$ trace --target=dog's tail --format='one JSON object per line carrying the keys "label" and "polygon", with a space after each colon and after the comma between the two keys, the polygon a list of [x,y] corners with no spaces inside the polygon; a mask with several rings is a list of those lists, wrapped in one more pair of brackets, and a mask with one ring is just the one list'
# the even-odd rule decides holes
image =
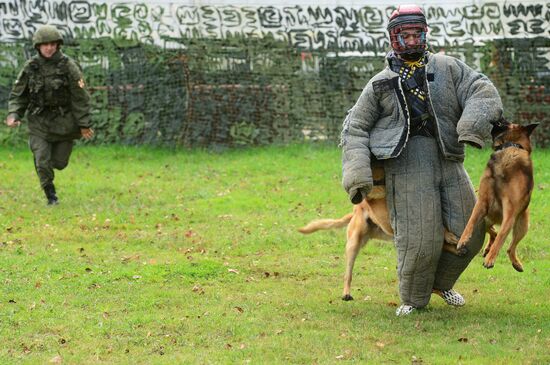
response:
{"label": "dog's tail", "polygon": [[353,216],[353,213],[350,213],[339,219],[323,219],[315,220],[309,223],[305,226],[297,230],[304,234],[309,234],[315,232],[319,230],[325,230],[344,227],[350,222]]}

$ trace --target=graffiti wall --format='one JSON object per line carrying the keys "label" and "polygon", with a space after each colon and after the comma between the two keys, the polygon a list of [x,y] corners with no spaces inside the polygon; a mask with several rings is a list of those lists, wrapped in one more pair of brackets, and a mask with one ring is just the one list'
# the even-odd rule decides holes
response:
{"label": "graffiti wall", "polygon": [[[382,52],[387,48],[386,26],[388,17],[395,7],[387,2],[359,2],[345,1],[337,6],[319,6],[317,2],[310,4],[268,5],[226,5],[197,4],[193,1],[176,2],[156,1],[146,3],[137,1],[12,1],[0,1],[0,16],[2,20],[0,31],[0,42],[20,41],[31,37],[37,26],[47,23],[59,26],[67,37],[81,38],[118,37],[135,39],[142,43],[164,46],[175,46],[180,38],[192,38],[271,37],[298,48]],[[467,44],[480,44],[495,39],[529,38],[549,35],[550,4],[527,0],[514,1],[426,1],[418,3],[424,7],[430,26],[430,40],[434,46],[453,46]]]}
{"label": "graffiti wall", "polygon": [[[49,1],[0,1],[0,113],[6,108],[8,91],[19,67],[33,52],[29,40],[41,24],[54,24],[61,30],[66,41],[65,52],[78,59],[83,67],[94,98],[95,122],[99,130],[98,142],[181,144],[201,146],[259,144],[298,139],[337,139],[344,112],[352,106],[364,85],[383,65],[383,58],[389,47],[386,30],[387,19],[395,7],[384,1],[289,1],[242,1],[233,0],[217,3],[209,1]],[[433,52],[444,52],[460,58],[490,77],[501,92],[509,118],[521,121],[540,121],[548,125],[549,107],[548,81],[550,77],[550,3],[530,0],[516,1],[440,0],[417,2],[424,8],[429,24],[429,43]],[[550,143],[542,136],[538,144]]]}

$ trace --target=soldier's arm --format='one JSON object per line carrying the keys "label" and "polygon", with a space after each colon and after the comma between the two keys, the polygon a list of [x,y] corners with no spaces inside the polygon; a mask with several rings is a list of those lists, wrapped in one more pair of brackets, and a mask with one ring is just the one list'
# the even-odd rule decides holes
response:
{"label": "soldier's arm", "polygon": [[74,62],[69,62],[69,85],[71,97],[71,103],[70,105],[72,113],[76,119],[77,124],[81,129],[90,129],[91,127],[90,115],[91,105],[91,99],[85,84],[83,74]]}
{"label": "soldier's arm", "polygon": [[14,126],[18,125],[21,119],[25,114],[26,111],[29,104],[28,79],[28,74],[26,71],[26,66],[20,72],[13,86],[9,96],[8,103],[8,116],[5,122],[10,126]]}

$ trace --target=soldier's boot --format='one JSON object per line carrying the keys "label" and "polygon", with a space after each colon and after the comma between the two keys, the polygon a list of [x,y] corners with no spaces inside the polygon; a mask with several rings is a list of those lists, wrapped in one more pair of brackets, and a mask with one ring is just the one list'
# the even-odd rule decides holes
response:
{"label": "soldier's boot", "polygon": [[56,197],[56,192],[55,187],[53,184],[49,184],[44,187],[44,190],[48,203],[46,204],[51,205],[55,205],[59,204],[58,199],[57,195]]}

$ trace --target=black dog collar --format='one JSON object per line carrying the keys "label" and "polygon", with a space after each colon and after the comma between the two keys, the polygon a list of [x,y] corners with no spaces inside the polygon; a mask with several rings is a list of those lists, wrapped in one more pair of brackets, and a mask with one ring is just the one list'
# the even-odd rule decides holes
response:
{"label": "black dog collar", "polygon": [[506,142],[500,145],[495,147],[494,150],[497,151],[510,147],[515,147],[520,149],[524,149],[520,144],[512,142]]}

